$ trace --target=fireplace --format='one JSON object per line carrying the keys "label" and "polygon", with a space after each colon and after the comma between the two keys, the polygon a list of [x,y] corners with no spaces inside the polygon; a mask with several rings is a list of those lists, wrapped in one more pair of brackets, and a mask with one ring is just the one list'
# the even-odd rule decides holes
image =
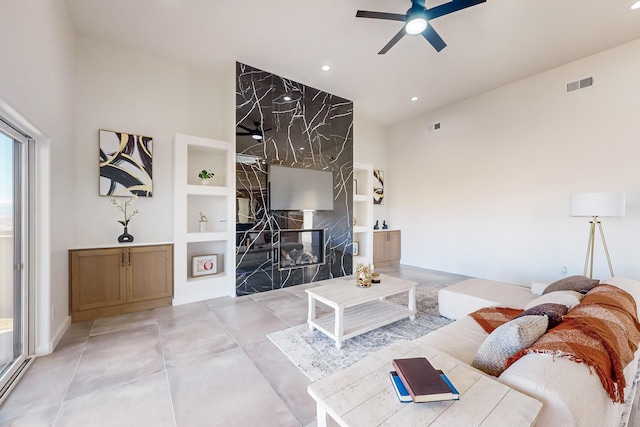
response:
{"label": "fireplace", "polygon": [[287,229],[281,230],[277,233],[277,262],[279,270],[286,270],[310,266],[325,264],[325,229]]}

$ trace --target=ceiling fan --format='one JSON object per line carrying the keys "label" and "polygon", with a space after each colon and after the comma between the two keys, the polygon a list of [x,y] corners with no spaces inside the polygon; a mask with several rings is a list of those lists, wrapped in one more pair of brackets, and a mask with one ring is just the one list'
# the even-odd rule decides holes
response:
{"label": "ceiling fan", "polygon": [[439,52],[446,47],[446,43],[429,23],[430,20],[482,3],[486,2],[486,0],[455,0],[426,10],[425,0],[411,0],[412,5],[405,15],[392,13],[366,11],[358,10],[356,17],[398,21],[402,21],[406,23],[404,27],[386,44],[378,54],[384,54],[392,47],[406,34],[420,34]]}
{"label": "ceiling fan", "polygon": [[243,136],[250,136],[256,140],[261,140],[264,133],[271,130],[271,128],[267,129],[262,129],[261,123],[257,121],[254,121],[254,129],[249,128],[239,123],[237,126],[238,127],[246,131],[247,132],[237,132],[236,135]]}

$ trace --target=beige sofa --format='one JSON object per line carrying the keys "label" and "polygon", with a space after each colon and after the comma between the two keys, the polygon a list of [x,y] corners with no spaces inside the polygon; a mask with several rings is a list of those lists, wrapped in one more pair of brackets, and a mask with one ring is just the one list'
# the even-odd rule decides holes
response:
{"label": "beige sofa", "polygon": [[[499,381],[542,402],[543,408],[536,422],[536,426],[624,426],[629,421],[631,406],[635,393],[635,380],[637,376],[640,351],[636,351],[634,359],[623,369],[627,385],[624,391],[626,404],[613,403],[604,389],[597,375],[591,373],[588,365],[576,363],[565,358],[542,354],[529,354],[518,360],[498,377]],[[476,352],[488,335],[468,314],[482,307],[499,306],[522,308],[538,297],[546,285],[538,284],[530,288],[479,279],[470,279],[440,291],[439,296],[440,311],[445,317],[454,318],[455,322],[417,339],[434,347],[470,365],[474,359]],[[619,287],[632,295],[640,307],[640,282],[629,279],[614,277],[601,282]]]}

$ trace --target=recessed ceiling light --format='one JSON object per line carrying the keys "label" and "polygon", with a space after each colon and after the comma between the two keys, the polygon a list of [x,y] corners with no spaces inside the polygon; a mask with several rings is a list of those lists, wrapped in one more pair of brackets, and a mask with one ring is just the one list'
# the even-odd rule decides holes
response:
{"label": "recessed ceiling light", "polygon": [[330,70],[330,66],[328,65],[324,65],[321,67],[323,71],[327,71]]}
{"label": "recessed ceiling light", "polygon": [[640,9],[640,1],[638,1],[634,3],[631,7],[632,10],[635,10]]}
{"label": "recessed ceiling light", "polygon": [[411,101],[415,101],[414,102],[418,100],[418,97],[417,96],[413,96],[412,98],[411,96]]}

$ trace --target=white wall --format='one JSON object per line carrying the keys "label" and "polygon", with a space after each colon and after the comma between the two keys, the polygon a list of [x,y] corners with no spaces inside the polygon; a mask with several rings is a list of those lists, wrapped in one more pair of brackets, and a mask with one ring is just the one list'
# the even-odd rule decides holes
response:
{"label": "white wall", "polygon": [[[404,232],[402,248],[402,263],[428,268],[522,284],[538,279],[554,280],[562,277],[561,266],[568,266],[568,274],[582,274],[588,234],[588,219],[568,217],[568,203],[570,193],[592,191],[618,191],[627,193],[627,216],[623,219],[604,219],[603,224],[616,275],[640,279],[640,264],[636,261],[640,242],[640,122],[637,117],[640,110],[640,40],[627,44],[498,89],[429,114],[394,126],[389,131],[388,184],[386,188],[389,215]],[[565,83],[589,76],[595,77],[594,87],[565,95]],[[598,235],[594,278],[607,278],[609,274]],[[428,133],[428,123],[442,122],[442,130]]]}
{"label": "white wall", "polygon": [[[356,101],[354,104],[354,146],[353,150],[354,162],[364,163],[373,165],[373,169],[379,169],[385,172],[385,181],[393,176],[387,173],[387,128],[367,120],[357,115],[358,105]],[[386,200],[384,205],[374,205],[373,213],[374,223],[377,219],[381,228],[383,220],[386,220],[390,227],[396,228],[392,218],[389,217],[387,210],[387,205]]]}
{"label": "white wall", "polygon": [[117,245],[117,236],[122,233],[122,227],[118,222],[122,214],[111,205],[110,197],[99,197],[99,172],[98,167],[99,129],[118,131],[153,137],[153,198],[140,198],[133,203],[140,213],[129,225],[129,233],[135,237],[134,243],[149,243],[173,240],[173,139],[176,132],[192,135],[228,140],[233,122],[233,92],[226,88],[234,86],[235,64],[230,63],[228,68],[216,76],[148,55],[82,36],[78,40],[76,115],[76,161],[74,166],[77,185],[75,196],[75,245],[80,246]]}
{"label": "white wall", "polygon": [[16,121],[37,139],[38,210],[37,235],[36,349],[39,354],[50,352],[66,326],[68,293],[67,262],[67,250],[71,243],[73,234],[75,185],[73,172],[74,160],[73,115],[74,68],[74,34],[64,3],[60,1],[22,0],[3,2],[0,17],[0,109],[5,116]]}

